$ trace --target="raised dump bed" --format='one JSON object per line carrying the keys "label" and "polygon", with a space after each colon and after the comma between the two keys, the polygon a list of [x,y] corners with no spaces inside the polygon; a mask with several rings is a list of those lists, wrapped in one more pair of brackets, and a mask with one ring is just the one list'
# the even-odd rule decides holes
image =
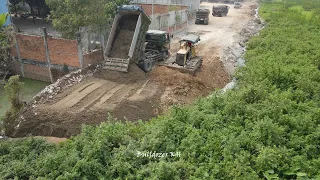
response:
{"label": "raised dump bed", "polygon": [[104,69],[115,70],[117,71],[128,72],[129,64],[132,62],[141,65],[141,64],[146,66],[150,65],[150,61],[147,60],[144,55],[144,51],[145,35],[148,29],[151,22],[149,18],[143,11],[139,6],[133,5],[123,5],[118,8],[117,13],[114,19],[110,34],[107,42],[105,54],[104,53],[105,60],[105,64]]}

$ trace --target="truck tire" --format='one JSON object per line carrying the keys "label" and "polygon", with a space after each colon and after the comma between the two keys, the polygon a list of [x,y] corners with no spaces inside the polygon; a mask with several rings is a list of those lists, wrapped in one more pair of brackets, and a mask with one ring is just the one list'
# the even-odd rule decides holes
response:
{"label": "truck tire", "polygon": [[152,62],[149,60],[147,59],[143,61],[143,65],[141,66],[143,66],[143,70],[144,72],[148,72],[151,71],[152,67]]}

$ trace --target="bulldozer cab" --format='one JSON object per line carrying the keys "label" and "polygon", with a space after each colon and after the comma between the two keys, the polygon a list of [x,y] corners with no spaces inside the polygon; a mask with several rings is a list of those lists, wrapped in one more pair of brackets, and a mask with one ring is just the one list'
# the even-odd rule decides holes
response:
{"label": "bulldozer cab", "polygon": [[190,59],[196,56],[194,45],[199,41],[200,41],[200,37],[194,34],[188,34],[188,35],[183,37],[180,41],[180,50],[177,52],[176,57],[176,63],[181,66],[185,66]]}

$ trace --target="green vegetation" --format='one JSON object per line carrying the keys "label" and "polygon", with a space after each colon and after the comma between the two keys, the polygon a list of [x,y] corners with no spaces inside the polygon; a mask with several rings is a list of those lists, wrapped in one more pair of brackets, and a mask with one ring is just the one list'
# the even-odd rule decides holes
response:
{"label": "green vegetation", "polygon": [[[4,179],[16,178],[23,179],[34,178],[47,179],[182,179],[237,179],[241,180],[270,179],[320,179],[320,173],[320,43],[320,31],[319,14],[315,13],[310,18],[294,8],[290,9],[292,5],[276,3],[278,4],[264,4],[260,10],[263,17],[268,23],[267,27],[261,31],[260,35],[250,40],[245,57],[247,61],[246,67],[239,70],[237,74],[239,84],[237,88],[224,94],[215,93],[209,98],[201,99],[191,106],[173,107],[169,114],[138,125],[113,122],[104,123],[97,127],[85,126],[81,134],[58,146],[49,145],[39,140],[16,141],[0,142],[0,176]],[[137,157],[137,151],[144,152],[181,152],[181,157],[148,158]]]}
{"label": "green vegetation", "polygon": [[[23,82],[24,84],[21,94],[22,96],[22,100],[27,102],[31,100],[32,100],[32,98],[49,84],[48,82],[39,81],[25,78],[20,78],[20,82]],[[4,90],[4,85],[0,86],[0,117],[4,115],[6,111],[9,107],[10,105],[8,99]]]}
{"label": "green vegetation", "polygon": [[117,6],[128,3],[128,0],[84,0],[78,1],[80,0],[75,1],[65,0],[46,0],[46,4],[47,3],[51,10],[51,15],[53,19],[53,25],[57,30],[61,32],[64,37],[72,39],[76,38],[75,33],[82,27],[92,27],[102,29],[109,25],[110,21],[113,17]]}
{"label": "green vegetation", "polygon": [[17,75],[15,76],[11,76],[8,81],[5,85],[4,88],[7,96],[10,103],[10,107],[6,112],[2,119],[3,121],[3,128],[6,135],[11,135],[11,134],[14,130],[14,128],[16,124],[16,120],[18,116],[19,112],[20,112],[24,105],[22,101],[21,95],[21,91],[23,87],[23,83],[19,81],[19,76]]}

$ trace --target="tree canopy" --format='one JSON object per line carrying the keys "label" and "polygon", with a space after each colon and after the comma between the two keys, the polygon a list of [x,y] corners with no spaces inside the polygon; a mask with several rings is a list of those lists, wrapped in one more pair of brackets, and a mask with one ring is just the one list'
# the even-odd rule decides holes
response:
{"label": "tree canopy", "polygon": [[53,20],[53,25],[57,30],[61,32],[64,37],[71,38],[75,38],[75,33],[82,27],[89,27],[87,26],[98,28],[102,28],[107,26],[113,18],[115,11],[117,6],[128,3],[128,0],[71,0],[73,1],[67,0],[46,0],[46,2],[49,6],[51,10],[51,17]]}

